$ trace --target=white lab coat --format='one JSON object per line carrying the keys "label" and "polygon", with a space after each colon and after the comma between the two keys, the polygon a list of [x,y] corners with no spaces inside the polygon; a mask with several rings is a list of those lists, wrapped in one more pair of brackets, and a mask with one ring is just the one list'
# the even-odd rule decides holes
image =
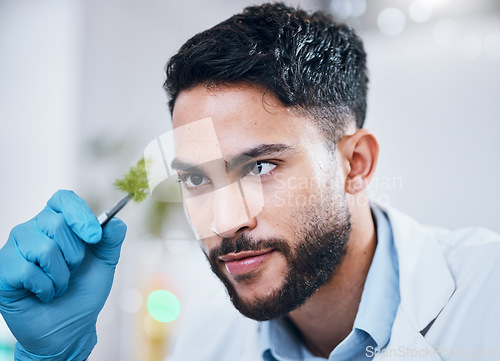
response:
{"label": "white lab coat", "polygon": [[500,360],[500,236],[493,232],[479,228],[469,228],[451,232],[443,229],[426,227],[421,226],[409,217],[393,209],[388,209],[387,213],[393,230],[394,240],[399,262],[401,302],[394,322],[390,340],[384,352],[376,355],[375,360],[395,359],[437,361],[442,360]]}
{"label": "white lab coat", "polygon": [[[395,318],[389,344],[381,351],[368,349],[367,353],[375,355],[374,360],[424,360],[428,361],[453,360],[500,360],[500,235],[482,228],[471,228],[451,232],[444,229],[423,226],[401,212],[389,208],[385,210],[391,223],[399,265],[401,302]],[[227,301],[213,307],[209,306],[181,331],[169,361],[203,360],[208,361],[262,361],[261,348],[259,344],[259,323],[241,316]]]}

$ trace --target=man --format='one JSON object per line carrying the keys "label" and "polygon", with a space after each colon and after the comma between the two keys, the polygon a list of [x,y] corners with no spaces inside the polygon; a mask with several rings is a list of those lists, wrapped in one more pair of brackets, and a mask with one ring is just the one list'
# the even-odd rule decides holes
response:
{"label": "man", "polygon": [[[378,155],[378,140],[362,127],[365,118],[367,80],[364,47],[350,28],[335,23],[323,13],[310,14],[278,4],[253,7],[190,39],[168,63],[165,87],[170,95],[176,153],[170,165],[179,174],[188,217],[214,272],[223,282],[234,305],[243,316],[210,313],[209,323],[200,319],[196,328],[181,335],[172,359],[177,360],[356,360],[387,357],[403,359],[500,359],[498,291],[500,236],[485,230],[471,229],[454,232],[425,228],[395,210],[381,208],[368,202],[365,190],[374,174]],[[117,218],[102,228],[84,202],[71,192],[59,191],[49,201],[46,208],[32,220],[15,228],[0,254],[0,310],[17,339],[16,358],[20,360],[85,360],[96,343],[95,322],[109,291],[126,228]]]}

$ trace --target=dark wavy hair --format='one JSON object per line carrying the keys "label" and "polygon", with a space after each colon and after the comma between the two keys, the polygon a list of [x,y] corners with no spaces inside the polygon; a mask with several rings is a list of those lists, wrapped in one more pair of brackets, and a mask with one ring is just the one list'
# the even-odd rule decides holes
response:
{"label": "dark wavy hair", "polygon": [[259,85],[270,91],[286,106],[305,116],[312,118],[326,131],[330,140],[337,141],[350,121],[354,120],[358,128],[362,127],[365,119],[368,76],[366,66],[366,56],[362,42],[352,29],[345,25],[336,23],[329,15],[323,12],[308,13],[302,10],[289,7],[281,3],[271,3],[245,8],[243,12],[189,39],[169,61],[166,67],[167,77],[163,87],[170,96],[169,107],[172,113],[178,93],[202,84],[209,87],[245,82]]}

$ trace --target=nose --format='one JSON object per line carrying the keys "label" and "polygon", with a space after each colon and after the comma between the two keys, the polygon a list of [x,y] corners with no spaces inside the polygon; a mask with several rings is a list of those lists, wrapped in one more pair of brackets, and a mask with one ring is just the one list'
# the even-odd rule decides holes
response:
{"label": "nose", "polygon": [[211,231],[220,236],[220,237],[229,238],[236,236],[244,230],[251,230],[255,228],[257,224],[256,217],[252,214],[246,199],[240,182],[234,182],[226,186],[218,189],[214,191],[213,200],[213,216],[212,220]]}

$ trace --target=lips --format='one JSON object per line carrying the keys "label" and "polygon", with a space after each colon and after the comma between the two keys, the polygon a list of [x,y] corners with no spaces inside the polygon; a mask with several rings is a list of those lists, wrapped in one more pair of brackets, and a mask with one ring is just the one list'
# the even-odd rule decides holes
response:
{"label": "lips", "polygon": [[240,275],[248,273],[256,269],[270,257],[274,251],[274,249],[265,249],[267,250],[253,251],[245,251],[237,253],[232,253],[219,257],[219,260],[225,263],[226,270],[233,275]]}

